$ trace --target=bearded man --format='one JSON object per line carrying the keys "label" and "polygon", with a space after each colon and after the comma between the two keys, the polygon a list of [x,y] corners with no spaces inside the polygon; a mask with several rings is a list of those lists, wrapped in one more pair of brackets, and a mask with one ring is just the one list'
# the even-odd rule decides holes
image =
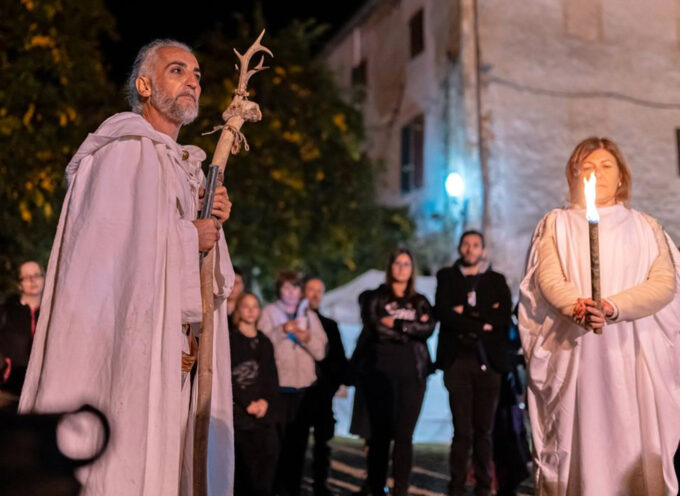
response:
{"label": "bearded man", "polygon": [[475,477],[475,495],[490,496],[493,470],[492,457],[492,433],[502,377],[510,369],[509,356],[505,340],[511,316],[511,295],[504,276],[492,270],[487,259],[483,234],[470,229],[461,235],[458,248],[460,258],[453,266],[441,269],[437,274],[437,286],[435,300],[435,312],[441,323],[437,354],[437,367],[444,371],[444,384],[448,391],[454,429],[450,455],[451,478],[449,492],[452,496],[466,495],[467,469],[471,451]]}
{"label": "bearded man", "polygon": [[[77,473],[85,495],[191,495],[195,388],[190,374],[195,361],[194,325],[202,320],[198,251],[216,250],[214,267],[215,321],[214,349],[221,353],[214,361],[208,459],[208,486],[210,495],[230,495],[233,478],[233,435],[231,385],[226,300],[235,279],[221,225],[229,216],[231,205],[225,188],[218,188],[211,219],[196,220],[204,179],[200,166],[206,155],[197,147],[179,145],[176,141],[181,126],[196,119],[201,91],[199,63],[186,45],[170,40],[157,40],[142,48],[136,58],[129,81],[129,95],[132,111],[113,115],[86,139],[66,168],[68,186],[48,267],[41,314],[19,408],[21,412],[57,412],[74,410],[87,403],[101,410],[110,421],[111,440],[102,458]],[[102,436],[67,423],[60,433],[60,447],[69,453],[95,450]]]}

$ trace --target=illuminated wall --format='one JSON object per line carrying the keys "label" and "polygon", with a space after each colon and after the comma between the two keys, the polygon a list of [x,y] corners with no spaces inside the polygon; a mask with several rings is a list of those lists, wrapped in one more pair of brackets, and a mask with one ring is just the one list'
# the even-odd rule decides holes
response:
{"label": "illuminated wall", "polygon": [[486,116],[488,189],[489,225],[487,230],[497,267],[507,273],[516,287],[532,230],[544,213],[565,203],[567,192],[564,168],[573,147],[582,139],[592,135],[607,136],[618,142],[631,167],[633,176],[633,196],[631,205],[657,217],[671,234],[676,243],[680,243],[680,176],[675,132],[680,125],[680,47],[678,3],[672,0],[652,0],[641,2],[618,0],[531,0],[531,8],[517,9],[514,2],[479,1],[480,51],[485,71],[482,75],[482,111]]}
{"label": "illuminated wall", "polygon": [[[451,0],[368,1],[366,6],[328,46],[324,55],[342,88],[346,89],[349,99],[353,85],[352,76],[359,67],[366,72],[363,76],[365,97],[360,103],[369,139],[366,151],[381,167],[377,192],[381,201],[388,205],[408,205],[417,223],[419,234],[424,237],[435,237],[445,231],[460,232],[463,222],[480,229],[482,218],[481,178],[477,156],[477,143],[472,137],[477,127],[474,95],[465,89],[471,73],[465,61],[465,52],[473,49],[469,46],[461,49],[462,23],[460,2]],[[409,125],[422,118],[422,180],[412,189],[404,192],[403,183],[404,139]],[[452,200],[446,193],[445,182],[448,174],[455,170],[465,179],[465,198]],[[422,11],[422,50],[414,55],[412,25]],[[455,257],[455,249],[444,237],[440,248],[447,263]]]}
{"label": "illuminated wall", "polygon": [[[424,238],[441,231],[451,222],[460,230],[463,219],[468,227],[484,229],[495,268],[505,273],[516,289],[533,228],[548,210],[564,205],[567,194],[564,166],[572,148],[582,139],[591,135],[609,136],[619,143],[633,170],[633,206],[658,218],[676,241],[680,243],[680,167],[676,132],[680,125],[680,8],[676,0],[526,0],[520,3],[500,0],[367,0],[365,7],[330,44],[324,55],[342,87],[350,89],[352,69],[366,61],[366,97],[361,105],[366,121],[369,155],[384,164],[377,194],[388,205],[409,205]],[[424,173],[421,187],[405,193],[400,190],[401,129],[420,113],[424,122]],[[424,22],[424,50],[417,57],[410,57],[410,21],[421,8]],[[449,198],[444,187],[447,175],[455,169],[465,180],[465,196],[456,203]]]}

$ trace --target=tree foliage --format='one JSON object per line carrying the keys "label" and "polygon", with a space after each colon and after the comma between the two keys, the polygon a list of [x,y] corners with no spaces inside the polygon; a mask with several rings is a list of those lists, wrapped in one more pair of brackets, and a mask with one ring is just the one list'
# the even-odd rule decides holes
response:
{"label": "tree foliage", "polygon": [[[413,226],[405,211],[377,206],[374,185],[374,166],[362,152],[364,137],[360,112],[344,101],[323,61],[313,56],[311,49],[322,30],[312,22],[295,22],[277,34],[264,38],[275,53],[270,70],[254,76],[251,97],[261,105],[263,122],[244,126],[251,150],[230,159],[225,180],[235,207],[225,228],[235,262],[252,271],[264,288],[269,288],[277,269],[291,267],[320,276],[332,287],[371,267],[382,267],[387,252],[410,237]],[[46,264],[64,194],[64,168],[81,142],[111,113],[127,109],[112,107],[121,90],[108,81],[98,43],[104,37],[114,38],[113,23],[101,0],[9,0],[0,6],[0,296],[14,288],[14,274],[19,263],[30,258]],[[200,136],[202,132],[221,122],[220,116],[231,98],[236,78],[234,47],[244,51],[260,31],[249,27],[262,21],[246,22],[241,18],[239,30],[229,38],[220,29],[210,32],[199,41],[197,54],[205,74],[199,121],[182,131],[180,142],[197,144],[211,153],[218,135]]]}
{"label": "tree foliage", "polygon": [[[364,136],[360,112],[342,99],[340,92],[323,61],[313,56],[310,48],[322,31],[312,22],[295,22],[274,36],[266,35],[264,43],[274,51],[275,58],[266,61],[271,69],[251,78],[251,99],[259,103],[263,116],[263,122],[245,125],[243,130],[250,145],[250,151],[229,159],[225,181],[234,205],[231,218],[225,226],[231,253],[237,263],[254,271],[265,288],[270,287],[273,276],[280,268],[293,268],[322,277],[331,287],[348,280],[370,267],[383,267],[388,252],[410,237],[413,229],[412,223],[404,209],[388,209],[377,204],[374,186],[374,166],[362,151]],[[221,122],[220,115],[230,101],[236,80],[234,46],[243,53],[259,33],[243,21],[236,39],[228,39],[218,30],[206,36],[199,48],[199,58],[204,74],[201,118],[198,123],[187,131],[195,136]],[[208,152],[214,148],[218,135],[202,137],[199,144]]]}
{"label": "tree foliage", "polygon": [[10,0],[0,4],[0,294],[13,289],[17,265],[27,259],[35,259],[43,263],[47,261],[64,192],[63,177],[65,166],[88,131],[92,131],[107,113],[106,104],[111,101],[113,87],[107,82],[98,45],[100,37],[111,34],[112,19],[99,0]]}

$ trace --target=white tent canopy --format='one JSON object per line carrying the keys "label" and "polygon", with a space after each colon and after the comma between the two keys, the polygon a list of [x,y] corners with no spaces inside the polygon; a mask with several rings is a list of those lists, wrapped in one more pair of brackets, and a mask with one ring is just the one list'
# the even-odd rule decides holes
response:
{"label": "white tent canopy", "polygon": [[[385,281],[385,272],[373,269],[362,274],[346,284],[329,291],[324,297],[321,310],[323,314],[337,321],[346,353],[351,356],[362,326],[358,298],[363,291],[376,288]],[[450,442],[453,432],[447,392],[443,384],[442,373],[439,371],[429,377],[425,398],[414,436],[416,442]],[[334,409],[336,420],[336,435],[348,437],[352,410],[354,388],[350,388],[346,397],[335,397],[334,402]],[[426,296],[433,305],[436,286],[436,278],[432,276],[421,276],[416,279],[416,290]],[[434,359],[437,338],[435,333],[428,342],[431,355]]]}

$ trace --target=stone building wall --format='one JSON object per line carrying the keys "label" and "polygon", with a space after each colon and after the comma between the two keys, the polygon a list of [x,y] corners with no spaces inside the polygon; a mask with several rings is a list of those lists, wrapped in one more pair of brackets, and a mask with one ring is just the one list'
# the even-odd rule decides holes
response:
{"label": "stone building wall", "polygon": [[[476,114],[466,115],[464,74],[460,46],[460,2],[456,0],[384,0],[367,2],[366,13],[359,15],[339,38],[334,41],[324,54],[340,85],[350,92],[352,69],[365,59],[367,70],[366,98],[361,105],[369,138],[367,152],[382,168],[379,176],[378,193],[380,200],[388,205],[410,205],[421,235],[441,230],[443,220],[450,216],[451,207],[443,185],[447,175],[454,166],[464,172],[470,147],[474,148],[477,144],[468,142],[467,133],[468,119],[476,119]],[[403,194],[400,187],[401,129],[418,115],[423,115],[425,132],[423,185],[419,189]],[[424,51],[415,57],[409,57],[409,21],[421,8],[424,13]],[[481,214],[481,208],[472,201],[469,208],[471,217]],[[477,180],[474,166],[470,172],[471,181]]]}
{"label": "stone building wall", "polygon": [[[676,242],[680,244],[680,169],[675,129],[680,127],[680,3],[676,0],[525,0],[519,3],[502,0],[369,0],[364,9],[329,46],[325,55],[342,88],[350,88],[352,68],[361,60],[367,60],[367,93],[362,106],[369,138],[368,153],[384,166],[378,186],[380,200],[389,205],[410,205],[423,238],[442,232],[446,219],[459,220],[463,207],[445,195],[444,180],[449,171],[459,171],[466,180],[466,226],[484,229],[495,268],[506,273],[512,286],[516,289],[533,228],[545,212],[564,204],[568,196],[564,168],[570,152],[580,140],[591,135],[608,136],[620,144],[633,172],[633,194],[631,205],[659,218]],[[425,119],[425,172],[423,188],[406,194],[400,192],[400,129],[421,111]],[[425,51],[411,60],[408,50],[408,21],[420,7],[425,12]]]}
{"label": "stone building wall", "polygon": [[678,36],[679,3],[673,0],[628,1],[624,0],[533,0],[522,4],[527,8],[517,8],[516,3],[496,0],[480,0],[478,5],[481,63],[485,69],[482,75],[482,112],[485,117],[488,153],[486,165],[489,181],[487,193],[489,224],[486,231],[497,268],[507,273],[516,288],[532,230],[544,213],[564,204],[568,193],[564,171],[569,154],[580,140],[593,135],[610,137],[619,144],[632,169],[633,185],[631,205],[658,218],[676,241],[680,244],[680,171],[675,129],[680,126],[680,40]]}

